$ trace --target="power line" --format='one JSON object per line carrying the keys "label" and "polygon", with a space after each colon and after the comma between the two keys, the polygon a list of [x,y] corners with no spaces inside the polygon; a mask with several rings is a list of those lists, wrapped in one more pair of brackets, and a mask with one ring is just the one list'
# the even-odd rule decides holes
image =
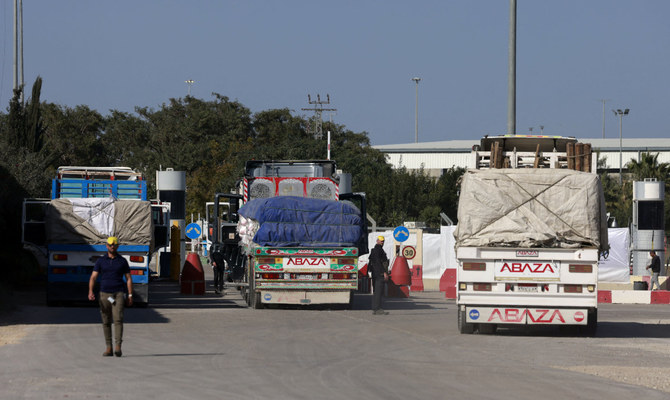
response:
{"label": "power line", "polygon": [[315,106],[311,108],[302,108],[303,111],[314,111],[314,116],[309,120],[314,122],[308,125],[308,133],[313,134],[315,139],[322,139],[323,135],[322,124],[323,124],[322,115],[323,111],[338,111],[334,108],[323,108],[323,104],[324,105],[330,104],[329,94],[326,95],[326,101],[322,101],[319,94],[317,94],[317,100],[313,101],[311,99],[311,95],[308,94],[308,103]]}

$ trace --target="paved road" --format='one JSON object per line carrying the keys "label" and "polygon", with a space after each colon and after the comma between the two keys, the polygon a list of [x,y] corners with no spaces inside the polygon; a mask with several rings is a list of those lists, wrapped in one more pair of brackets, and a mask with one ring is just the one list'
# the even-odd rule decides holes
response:
{"label": "paved road", "polygon": [[209,292],[204,296],[180,296],[175,283],[157,282],[152,287],[153,304],[147,309],[127,309],[123,358],[103,358],[104,343],[96,307],[45,307],[41,299],[21,293],[22,306],[14,313],[0,317],[0,399],[113,399],[126,398],[177,399],[424,399],[666,399],[670,397],[670,308],[666,306],[602,305],[597,338],[583,338],[554,329],[501,330],[495,335],[461,335],[457,332],[455,304],[438,293],[416,293],[412,299],[387,300],[388,316],[373,316],[369,310],[370,295],[356,295],[354,310],[300,309],[253,310],[245,308],[237,292],[229,289],[223,298]]}

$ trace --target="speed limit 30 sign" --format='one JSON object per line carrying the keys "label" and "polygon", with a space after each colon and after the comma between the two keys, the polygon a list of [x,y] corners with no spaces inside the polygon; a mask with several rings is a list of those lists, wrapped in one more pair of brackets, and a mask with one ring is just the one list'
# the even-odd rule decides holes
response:
{"label": "speed limit 30 sign", "polygon": [[405,246],[402,251],[403,256],[407,259],[413,259],[416,255],[416,249],[412,246]]}

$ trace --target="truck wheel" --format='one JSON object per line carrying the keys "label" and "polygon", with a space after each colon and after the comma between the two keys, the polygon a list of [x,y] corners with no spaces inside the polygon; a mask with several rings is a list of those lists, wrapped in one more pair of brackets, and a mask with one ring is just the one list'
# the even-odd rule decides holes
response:
{"label": "truck wheel", "polygon": [[249,282],[248,299],[248,305],[254,309],[263,309],[263,304],[261,301],[261,294],[256,291],[255,284],[255,280],[253,272],[251,270]]}
{"label": "truck wheel", "polygon": [[346,303],[346,309],[348,310],[352,310],[353,308],[353,303],[354,293],[352,290],[350,293],[349,301],[347,305]]}
{"label": "truck wheel", "polygon": [[588,320],[586,326],[580,326],[580,333],[586,336],[593,337],[596,335],[597,329],[597,308],[588,312]]}
{"label": "truck wheel", "polygon": [[[247,266],[246,257],[245,257],[242,262],[243,266],[243,270],[244,272],[242,278],[242,283],[246,283],[248,285],[249,283],[249,271],[247,270]],[[248,295],[249,297],[249,287],[247,286],[248,287],[240,287],[240,292],[244,301],[249,305],[250,305]]]}
{"label": "truck wheel", "polygon": [[249,298],[248,304],[251,308],[256,309],[262,309],[264,306],[262,302],[261,301],[261,297],[260,293],[256,292],[254,288],[250,288],[248,295],[248,300]]}
{"label": "truck wheel", "polygon": [[497,325],[495,324],[479,324],[478,327],[479,333],[483,334],[492,335],[496,333],[497,329]]}
{"label": "truck wheel", "polygon": [[458,324],[459,332],[462,334],[472,334],[474,331],[474,324],[466,322],[466,316],[465,311],[458,311]]}

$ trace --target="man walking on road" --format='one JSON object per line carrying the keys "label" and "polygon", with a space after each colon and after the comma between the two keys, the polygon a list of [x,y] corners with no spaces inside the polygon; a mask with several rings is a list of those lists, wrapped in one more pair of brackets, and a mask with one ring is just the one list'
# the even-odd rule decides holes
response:
{"label": "man walking on road", "polygon": [[376,244],[370,253],[368,265],[372,275],[373,283],[373,297],[372,306],[373,314],[378,315],[385,315],[389,313],[381,309],[382,301],[382,296],[384,289],[385,283],[388,279],[388,270],[389,260],[383,248],[384,242],[385,241],[384,236],[377,236]]}
{"label": "man walking on road", "polygon": [[652,291],[654,283],[656,283],[656,290],[660,289],[659,279],[660,269],[660,258],[653,249],[649,254],[652,258],[651,262],[646,268],[648,271],[651,267],[652,276],[650,281],[650,285],[649,290]]}
{"label": "man walking on road", "polygon": [[[95,265],[89,281],[89,289],[88,300],[95,301],[94,287],[96,280],[100,276],[100,290],[99,303],[106,345],[106,349],[102,356],[122,356],[123,319],[124,307],[126,300],[126,294],[124,290],[124,283],[127,287],[127,302],[130,307],[133,303],[132,294],[132,279],[128,262],[124,257],[118,254],[118,239],[112,236],[107,239],[107,253],[98,259]],[[113,321],[114,329],[115,349],[112,353],[112,332],[111,325]],[[122,281],[125,276],[126,282]]]}

